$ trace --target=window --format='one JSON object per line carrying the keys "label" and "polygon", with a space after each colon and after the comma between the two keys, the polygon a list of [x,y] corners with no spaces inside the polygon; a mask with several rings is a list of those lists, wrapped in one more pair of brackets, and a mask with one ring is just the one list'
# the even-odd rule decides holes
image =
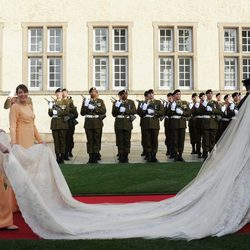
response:
{"label": "window", "polygon": [[89,68],[89,80],[90,84],[95,86],[97,89],[105,91],[110,90],[116,90],[128,88],[130,80],[130,72],[129,64],[131,60],[131,46],[129,43],[130,39],[131,27],[131,23],[119,23],[115,24],[111,23],[89,23],[89,37],[90,45],[89,49],[90,54],[89,61],[90,59]]}
{"label": "window", "polygon": [[34,24],[23,24],[24,50],[23,54],[24,76],[23,75],[24,82],[28,82],[29,90],[54,90],[59,87],[63,87],[64,58],[65,37],[64,32],[65,28],[65,24],[56,25]]}
{"label": "window", "polygon": [[178,88],[182,90],[190,90],[195,88],[196,81],[195,77],[196,61],[194,60],[196,52],[195,40],[195,31],[197,25],[193,23],[187,24],[174,24],[158,23],[154,23],[155,44],[154,48],[155,54],[155,82],[156,84],[155,89],[165,89],[170,90]]}
{"label": "window", "polygon": [[160,82],[160,88],[163,89],[172,89],[173,87],[173,58],[169,57],[163,57],[159,59],[160,69],[159,74],[161,75],[159,76]]}
{"label": "window", "polygon": [[236,25],[219,24],[220,38],[220,74],[221,84],[220,82],[221,89],[228,90],[232,90],[241,89],[242,87],[241,80],[245,79],[250,77],[250,26],[240,24]]}

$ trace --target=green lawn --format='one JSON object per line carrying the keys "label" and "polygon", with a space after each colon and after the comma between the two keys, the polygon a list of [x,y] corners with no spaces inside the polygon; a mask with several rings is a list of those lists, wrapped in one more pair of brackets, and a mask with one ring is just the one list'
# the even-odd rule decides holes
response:
{"label": "green lawn", "polygon": [[111,164],[79,165],[63,165],[62,168],[63,173],[68,183],[73,194],[113,194],[136,193],[176,193],[196,176],[202,164],[200,163],[173,163],[129,164]]}
{"label": "green lawn", "polygon": [[[61,167],[68,183],[73,194],[106,194],[143,193],[176,193],[190,181],[198,172],[202,163],[158,163],[156,164],[125,164],[65,165]],[[72,250],[77,249],[106,250],[127,250],[131,249],[142,250],[181,250],[185,249],[192,250],[224,250],[241,250],[250,249],[250,235],[235,234],[219,238],[213,238],[211,237],[200,240],[196,240],[188,242],[184,241],[177,241],[162,239],[151,240],[145,239],[102,240],[78,240],[72,241],[58,240],[54,241],[50,240],[41,240],[37,241],[29,240],[0,240],[0,250],[18,249],[33,250],[51,249],[55,250],[57,249],[64,250],[68,249]]]}

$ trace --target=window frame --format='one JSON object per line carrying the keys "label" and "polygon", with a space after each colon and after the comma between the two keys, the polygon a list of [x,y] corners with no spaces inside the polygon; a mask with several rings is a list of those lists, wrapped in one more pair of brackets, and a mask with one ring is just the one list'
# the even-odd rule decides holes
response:
{"label": "window frame", "polygon": [[[38,93],[41,92],[52,91],[54,92],[57,87],[49,87],[49,70],[48,59],[54,57],[60,57],[62,62],[61,75],[61,87],[66,88],[65,82],[66,76],[66,39],[67,23],[63,22],[55,22],[57,23],[51,22],[46,23],[36,22],[30,23],[22,23],[23,35],[23,64],[22,81],[27,83],[28,87],[31,92],[33,91]],[[42,58],[42,82],[40,87],[31,87],[29,79],[30,79],[30,75],[29,60],[31,58]],[[29,51],[30,44],[29,35],[29,30],[35,28],[42,28],[42,52],[33,52]],[[61,34],[61,52],[49,51],[49,29],[53,28],[60,28],[62,33]]]}
{"label": "window frame", "polygon": [[[185,92],[189,92],[194,90],[198,90],[197,77],[197,31],[198,23],[192,22],[183,23],[181,22],[172,23],[166,22],[153,22],[154,36],[154,83],[155,81],[154,89],[159,91],[164,90],[168,90],[177,89],[177,88]],[[168,57],[173,58],[173,85],[171,88],[161,87],[160,82],[160,58],[166,58]],[[187,88],[188,87],[181,87],[179,84],[179,57],[188,57],[192,58],[192,63],[191,86]],[[160,51],[160,29],[172,29],[173,35],[173,51]],[[191,38],[191,51],[179,51],[179,29],[190,29],[192,34]]]}
{"label": "window frame", "polygon": [[[88,30],[88,38],[89,44],[88,48],[89,52],[88,61],[88,84],[89,82],[88,88],[95,86],[95,81],[94,83],[95,78],[94,59],[100,57],[104,57],[108,58],[108,79],[106,88],[101,88],[97,86],[95,87],[100,91],[110,93],[118,92],[117,91],[119,88],[114,87],[114,66],[113,59],[116,57],[127,57],[127,84],[126,89],[132,89],[132,70],[130,65],[132,65],[132,32],[133,22],[87,22]],[[104,28],[108,29],[108,35],[107,39],[108,45],[108,51],[104,52],[99,51],[95,51],[95,39],[94,35],[97,28]],[[126,46],[127,51],[113,51],[114,45],[114,29],[120,29],[124,29],[123,28],[127,29],[126,33],[126,42],[127,40]]]}
{"label": "window frame", "polygon": [[[225,74],[224,70],[225,66],[224,62],[225,58],[237,58],[236,87],[232,90],[238,90],[242,91],[244,89],[242,84],[240,83],[243,79],[243,59],[246,58],[250,58],[250,53],[248,52],[244,52],[243,50],[243,46],[242,31],[247,29],[250,30],[250,23],[218,23],[219,41],[219,61],[220,67],[219,76],[220,74],[219,82],[220,90],[228,90],[228,88],[225,84]],[[237,30],[236,35],[237,35],[236,40],[237,41],[236,48],[236,52],[234,52],[224,51],[224,30],[226,30],[227,29],[235,29]]]}

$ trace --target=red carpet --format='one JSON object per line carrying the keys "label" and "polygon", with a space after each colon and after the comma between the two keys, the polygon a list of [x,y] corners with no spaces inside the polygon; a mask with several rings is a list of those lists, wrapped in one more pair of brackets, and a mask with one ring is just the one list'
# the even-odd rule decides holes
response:
{"label": "red carpet", "polygon": [[[131,195],[125,195],[121,196],[93,196],[75,197],[76,199],[80,201],[88,204],[109,203],[129,203],[145,201],[158,201],[169,198],[173,197],[175,195],[135,195],[137,196]],[[19,226],[19,230],[13,231],[4,230],[0,230],[0,239],[35,239],[33,240],[41,239],[35,234],[34,234],[27,224],[24,221],[21,215],[21,213],[15,213],[14,216],[14,220],[15,224]],[[239,233],[250,233],[250,224],[247,224],[246,226],[239,231]]]}

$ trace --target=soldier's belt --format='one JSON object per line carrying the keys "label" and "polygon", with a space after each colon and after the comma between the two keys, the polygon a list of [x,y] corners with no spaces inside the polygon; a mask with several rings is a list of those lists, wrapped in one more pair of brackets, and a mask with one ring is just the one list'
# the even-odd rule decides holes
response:
{"label": "soldier's belt", "polygon": [[236,117],[235,116],[230,119],[232,120],[236,120]]}
{"label": "soldier's belt", "polygon": [[200,115],[198,115],[194,117],[195,119],[198,118],[202,118],[202,116]]}
{"label": "soldier's belt", "polygon": [[171,118],[176,119],[181,119],[181,116],[180,116],[175,115],[171,116]]}
{"label": "soldier's belt", "polygon": [[154,116],[155,115],[150,115],[148,114],[143,117],[145,118],[153,118]]}
{"label": "soldier's belt", "polygon": [[222,118],[221,121],[230,121],[230,119],[228,118]]}
{"label": "soldier's belt", "polygon": [[212,117],[208,115],[203,115],[202,118],[209,119]]}
{"label": "soldier's belt", "polygon": [[167,116],[164,117],[167,119],[169,119],[169,117]]}
{"label": "soldier's belt", "polygon": [[99,118],[99,115],[85,115],[85,118]]}
{"label": "soldier's belt", "polygon": [[122,115],[117,115],[116,118],[125,118],[129,119],[131,117]]}

